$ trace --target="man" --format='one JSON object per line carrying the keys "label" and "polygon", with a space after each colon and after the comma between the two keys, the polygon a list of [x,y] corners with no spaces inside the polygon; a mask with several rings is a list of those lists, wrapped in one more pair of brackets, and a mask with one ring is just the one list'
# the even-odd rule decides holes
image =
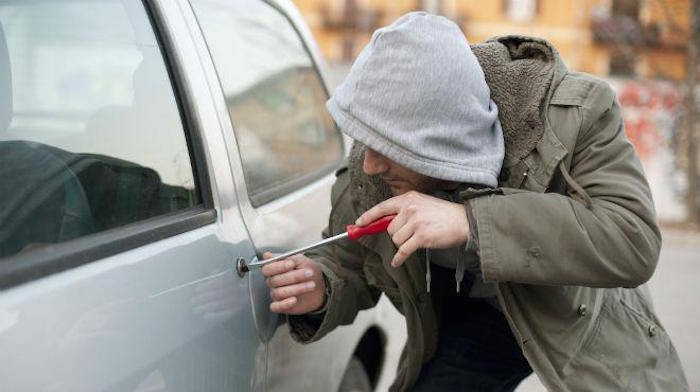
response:
{"label": "man", "polygon": [[339,170],[332,194],[332,210],[325,236],[341,233],[348,223],[366,224],[385,215],[397,214],[385,234],[348,242],[268,265],[264,269],[273,300],[271,311],[288,314],[292,334],[302,343],[318,340],[338,325],[351,324],[359,310],[374,307],[382,291],[406,318],[408,337],[392,390],[512,391],[533,369],[550,391],[682,391],[688,388],[675,350],[654,313],[648,292],[643,285],[655,270],[661,242],[649,189],[634,150],[625,135],[619,108],[608,85],[590,76],[568,72],[553,46],[541,39],[509,36],[470,47],[458,27],[447,19],[422,13],[410,13],[374,35],[326,106],[342,130],[355,140],[347,169]]}

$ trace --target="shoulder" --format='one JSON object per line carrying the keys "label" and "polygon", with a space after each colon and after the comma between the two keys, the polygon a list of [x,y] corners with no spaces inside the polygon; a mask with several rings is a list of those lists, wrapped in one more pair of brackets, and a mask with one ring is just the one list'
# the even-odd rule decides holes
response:
{"label": "shoulder", "polygon": [[570,72],[565,75],[554,91],[550,103],[556,105],[566,105],[579,106],[588,109],[597,110],[608,108],[612,106],[615,96],[614,91],[606,81],[592,75],[576,72]]}
{"label": "shoulder", "polygon": [[569,106],[576,109],[580,123],[579,130],[586,130],[592,127],[597,120],[608,113],[616,104],[615,92],[607,82],[599,78],[589,74],[576,72],[568,72],[554,90],[549,103],[550,105],[559,106]]}

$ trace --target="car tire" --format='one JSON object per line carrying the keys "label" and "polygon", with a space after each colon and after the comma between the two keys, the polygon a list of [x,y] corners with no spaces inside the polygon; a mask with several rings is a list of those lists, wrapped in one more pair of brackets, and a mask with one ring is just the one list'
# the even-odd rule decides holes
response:
{"label": "car tire", "polygon": [[346,369],[338,390],[340,392],[371,392],[372,388],[369,377],[361,361],[356,357],[352,357]]}

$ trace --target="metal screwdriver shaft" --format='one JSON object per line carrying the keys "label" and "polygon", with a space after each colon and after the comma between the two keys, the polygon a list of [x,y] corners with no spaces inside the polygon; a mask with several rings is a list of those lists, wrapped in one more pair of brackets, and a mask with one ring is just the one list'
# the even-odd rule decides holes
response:
{"label": "metal screwdriver shaft", "polygon": [[365,226],[348,225],[345,232],[325,239],[310,245],[287,252],[268,259],[262,260],[258,262],[243,265],[241,269],[245,272],[256,269],[260,269],[267,264],[284,259],[293,255],[304,252],[324,246],[347,238],[348,239],[354,241],[367,235],[377,234],[385,231],[395,216],[396,215],[387,215]]}
{"label": "metal screwdriver shaft", "polygon": [[321,241],[305,247],[300,248],[278,255],[277,256],[254,263],[248,264],[247,267],[250,270],[261,268],[266,264],[281,260],[293,255],[311,250],[337,241],[348,237],[348,233],[344,231],[344,233],[325,239]]}

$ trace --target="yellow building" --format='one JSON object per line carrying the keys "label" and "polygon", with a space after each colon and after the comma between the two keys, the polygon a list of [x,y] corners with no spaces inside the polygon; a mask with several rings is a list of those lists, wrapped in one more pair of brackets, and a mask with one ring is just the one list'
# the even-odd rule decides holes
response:
{"label": "yellow building", "polygon": [[613,75],[682,80],[685,76],[687,46],[689,30],[689,0],[444,0],[295,0],[312,30],[323,52],[331,62],[352,61],[366,43],[375,29],[390,23],[402,14],[414,10],[424,10],[445,15],[460,24],[470,42],[481,42],[496,35],[523,34],[545,38],[557,47],[570,69],[601,75]]}

